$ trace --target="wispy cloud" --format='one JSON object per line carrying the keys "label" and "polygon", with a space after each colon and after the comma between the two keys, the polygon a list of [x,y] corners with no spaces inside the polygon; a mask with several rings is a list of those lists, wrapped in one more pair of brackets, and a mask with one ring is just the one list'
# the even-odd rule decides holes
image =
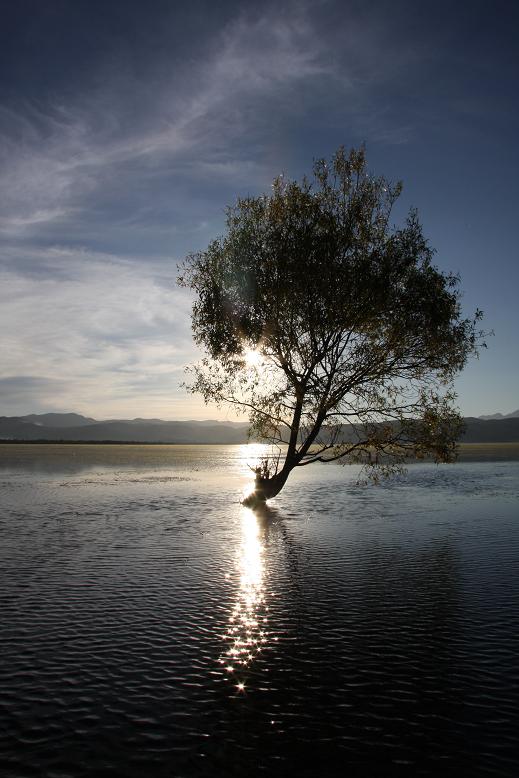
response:
{"label": "wispy cloud", "polygon": [[[0,225],[7,233],[23,232],[38,225],[78,214],[78,209],[89,207],[110,175],[131,176],[135,187],[143,180],[159,178],[165,174],[164,164],[207,176],[240,175],[235,159],[251,153],[236,146],[238,140],[261,124],[255,111],[262,107],[257,101],[278,99],[294,85],[329,72],[318,43],[311,40],[311,30],[303,19],[275,20],[264,16],[252,24],[243,16],[221,32],[207,61],[194,64],[166,61],[153,83],[135,83],[120,94],[117,90],[118,82],[107,73],[106,85],[91,93],[79,95],[72,104],[23,104],[0,112],[3,141],[1,191],[4,208]],[[135,115],[135,105],[146,105],[146,115]],[[250,159],[245,169],[249,177],[252,171]],[[155,95],[153,102],[144,93],[150,91]]]}
{"label": "wispy cloud", "polygon": [[[148,81],[130,77],[122,86],[118,69],[104,71],[102,85],[64,101],[21,103],[0,112],[0,130],[3,136],[3,151],[0,156],[0,193],[3,204],[0,228],[6,235],[57,237],[65,224],[98,227],[98,198],[116,223],[121,212],[142,211],[142,202],[167,197],[177,201],[185,182],[184,200],[193,201],[198,183],[253,189],[269,184],[273,172],[265,160],[284,161],[291,142],[287,124],[311,109],[314,97],[322,104],[324,94],[332,101],[348,100],[352,122],[368,110],[365,99],[370,82],[384,77],[376,57],[377,37],[369,39],[361,24],[352,17],[342,37],[342,49],[332,30],[327,37],[316,34],[317,10],[307,3],[287,6],[285,10],[270,5],[262,14],[243,11],[206,41],[206,57],[191,61],[163,57]],[[189,222],[189,215],[181,208],[176,218]],[[374,117],[364,127],[371,134]]]}
{"label": "wispy cloud", "polygon": [[[22,257],[13,250],[13,259],[17,269],[5,269],[0,274],[0,327],[3,333],[0,375],[5,388],[10,387],[14,406],[24,405],[31,394],[33,407],[62,408],[79,408],[95,415],[102,408],[107,416],[121,404],[135,412],[148,402],[169,417],[179,413],[174,399],[183,373],[183,366],[195,357],[189,329],[189,297],[174,286],[175,267],[168,272],[145,265],[130,264],[118,258],[86,251],[57,250],[53,249]],[[136,389],[150,383],[157,385],[153,399],[138,395]]]}

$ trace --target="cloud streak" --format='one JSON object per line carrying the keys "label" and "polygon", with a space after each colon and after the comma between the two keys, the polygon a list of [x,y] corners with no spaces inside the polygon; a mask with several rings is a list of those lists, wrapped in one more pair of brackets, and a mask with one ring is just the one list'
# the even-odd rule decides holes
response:
{"label": "cloud streak", "polygon": [[[248,114],[248,107],[260,100],[282,99],[284,91],[311,78],[325,75],[327,71],[317,45],[311,45],[310,32],[302,22],[281,22],[272,30],[272,21],[264,17],[250,26],[243,17],[224,30],[209,60],[191,67],[167,61],[154,84],[134,84],[132,94],[117,94],[117,80],[100,89],[94,93],[82,95],[69,105],[22,105],[17,111],[4,109],[0,115],[3,137],[1,190],[4,210],[0,224],[8,234],[22,233],[42,224],[59,221],[88,207],[110,175],[124,175],[124,168],[130,164],[132,174],[148,179],[163,176],[165,159],[174,167],[189,168],[206,176],[236,169],[236,139],[251,130],[258,117]],[[142,103],[147,105],[147,116],[129,117],[131,106]],[[141,93],[145,90],[155,92],[155,99],[152,103]],[[182,73],[182,85],[174,77],[176,69]]]}
{"label": "cloud streak", "polygon": [[[124,81],[117,67],[104,73],[103,84],[76,95],[73,100],[23,103],[0,112],[4,151],[0,158],[1,176],[0,190],[4,207],[0,217],[0,228],[7,236],[57,236],[66,222],[86,224],[97,221],[95,205],[107,187],[110,191],[109,209],[117,222],[119,206],[124,203],[125,214],[141,206],[141,198],[163,193],[164,188],[176,189],[186,178],[233,187],[262,188],[271,181],[271,169],[265,169],[265,161],[285,160],[288,143],[286,121],[305,114],[315,95],[329,95],[331,105],[347,98],[352,121],[369,110],[358,102],[361,94],[366,96],[371,82],[379,82],[384,76],[374,55],[377,45],[353,18],[349,19],[346,55],[332,38],[317,35],[309,3],[289,7],[283,12],[272,6],[259,16],[243,10],[206,42],[206,57],[191,61],[163,58],[149,82],[130,76]],[[374,115],[366,124],[367,133],[376,132]],[[190,221],[183,212],[178,218]]]}
{"label": "cloud streak", "polygon": [[[19,257],[13,256],[19,270],[4,269],[0,275],[0,326],[3,333],[1,377],[5,391],[8,387],[13,398],[10,407],[11,412],[22,412],[19,402],[25,407],[29,396],[34,407],[77,408],[89,413],[111,415],[121,408],[136,411],[149,402],[151,415],[158,411],[170,418],[178,415],[179,406],[174,401],[185,364],[195,357],[189,329],[190,300],[184,291],[174,288],[174,266],[168,273],[145,264],[128,263],[118,258],[89,252],[51,249],[26,259],[21,271]],[[145,395],[139,394],[150,382],[156,385],[152,400],[148,388]],[[189,404],[184,402],[184,416]]]}

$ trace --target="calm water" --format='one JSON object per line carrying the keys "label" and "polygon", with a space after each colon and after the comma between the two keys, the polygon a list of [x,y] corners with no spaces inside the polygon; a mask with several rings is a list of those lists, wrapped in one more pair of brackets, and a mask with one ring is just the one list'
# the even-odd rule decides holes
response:
{"label": "calm water", "polygon": [[174,776],[321,775],[372,776],[517,775],[519,719],[519,462],[411,466],[407,477],[379,487],[356,487],[356,469],[317,465],[298,472],[268,510],[259,515],[239,505],[240,495],[252,478],[245,464],[255,454],[251,447],[83,446],[0,446],[0,596],[0,768],[5,776]]}

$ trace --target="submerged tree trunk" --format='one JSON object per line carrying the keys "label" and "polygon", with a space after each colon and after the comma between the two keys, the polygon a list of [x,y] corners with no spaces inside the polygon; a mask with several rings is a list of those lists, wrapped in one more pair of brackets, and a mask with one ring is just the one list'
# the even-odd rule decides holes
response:
{"label": "submerged tree trunk", "polygon": [[255,489],[243,502],[243,504],[252,507],[258,504],[264,503],[278,494],[284,486],[293,467],[285,465],[281,471],[270,477],[263,476],[260,472],[256,472],[255,485]]}

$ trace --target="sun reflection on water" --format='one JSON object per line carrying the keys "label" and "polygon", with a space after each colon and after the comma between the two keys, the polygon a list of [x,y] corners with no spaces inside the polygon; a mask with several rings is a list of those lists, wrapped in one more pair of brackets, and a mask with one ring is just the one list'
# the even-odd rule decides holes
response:
{"label": "sun reflection on water", "polygon": [[262,458],[268,455],[270,451],[270,446],[263,443],[250,442],[245,444],[240,444],[240,453],[239,451],[240,458],[243,464],[243,473],[250,474],[252,468],[256,467]]}
{"label": "sun reflection on water", "polygon": [[234,680],[238,689],[243,691],[244,683],[240,673],[247,668],[266,646],[268,635],[268,607],[266,603],[266,575],[264,559],[264,546],[260,523],[255,513],[243,507],[241,517],[242,541],[239,549],[237,571],[239,578],[239,586],[235,603],[229,619],[227,629],[223,637],[225,648],[219,660],[224,667],[227,677]]}
{"label": "sun reflection on water", "polygon": [[254,490],[254,471],[261,463],[262,459],[268,456],[271,451],[271,447],[266,444],[251,442],[240,446],[239,458],[241,462],[241,471],[243,476],[247,477],[247,482],[242,491],[241,498],[242,501],[248,497]]}

